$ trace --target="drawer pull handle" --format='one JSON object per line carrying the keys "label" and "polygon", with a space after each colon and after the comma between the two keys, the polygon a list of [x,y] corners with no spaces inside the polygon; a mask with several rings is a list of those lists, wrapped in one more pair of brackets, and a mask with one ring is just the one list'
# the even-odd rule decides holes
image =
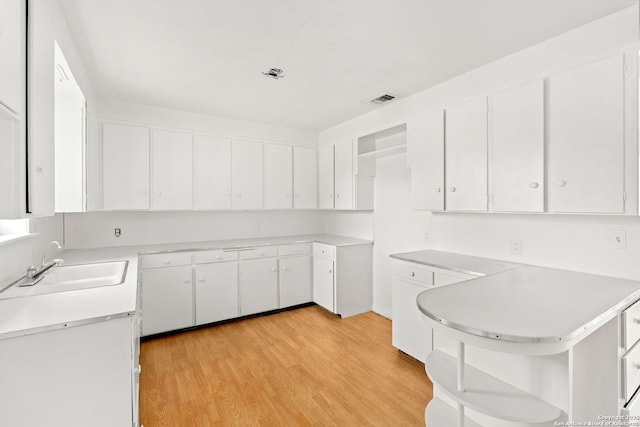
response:
{"label": "drawer pull handle", "polygon": [[205,279],[201,277],[199,279],[198,277],[198,282],[205,282]]}
{"label": "drawer pull handle", "polygon": [[275,267],[274,267],[269,270],[272,272],[276,272],[279,270]]}
{"label": "drawer pull handle", "polygon": [[640,324],[640,318],[634,317],[632,320],[633,323]]}
{"label": "drawer pull handle", "polygon": [[219,255],[216,255],[215,258],[217,260],[219,260],[223,258]]}
{"label": "drawer pull handle", "polygon": [[415,272],[411,272],[410,276],[413,277],[415,277]]}
{"label": "drawer pull handle", "polygon": [[171,260],[165,260],[164,263],[165,265],[169,265],[171,264]]}
{"label": "drawer pull handle", "polygon": [[187,278],[183,280],[185,284],[186,283],[190,283],[191,281],[192,280]]}

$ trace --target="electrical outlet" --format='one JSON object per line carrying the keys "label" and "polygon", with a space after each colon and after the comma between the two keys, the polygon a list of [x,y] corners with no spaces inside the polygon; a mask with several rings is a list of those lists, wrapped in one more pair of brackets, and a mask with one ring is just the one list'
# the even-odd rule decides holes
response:
{"label": "electrical outlet", "polygon": [[522,255],[522,240],[516,239],[512,239],[510,245],[510,252],[515,255]]}
{"label": "electrical outlet", "polygon": [[114,234],[116,238],[122,237],[121,236],[122,232],[120,228],[115,228],[114,230]]}
{"label": "electrical outlet", "polygon": [[611,248],[618,249],[626,249],[626,232],[622,230],[611,230],[610,233],[610,244]]}
{"label": "electrical outlet", "polygon": [[429,240],[429,236],[430,237],[428,232],[425,232],[424,235],[424,239],[425,241]]}

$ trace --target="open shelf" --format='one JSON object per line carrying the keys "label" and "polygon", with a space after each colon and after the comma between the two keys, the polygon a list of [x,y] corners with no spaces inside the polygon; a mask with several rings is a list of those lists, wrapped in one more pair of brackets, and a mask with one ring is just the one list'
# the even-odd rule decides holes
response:
{"label": "open shelf", "polygon": [[366,157],[375,158],[389,156],[397,154],[405,153],[407,149],[407,144],[400,145],[391,147],[363,153],[358,155],[361,158],[368,158]]}
{"label": "open shelf", "polygon": [[441,351],[435,350],[426,359],[425,368],[431,381],[457,402],[476,411],[499,419],[524,423],[549,423],[557,420],[564,415],[562,410],[469,365],[464,365],[464,391],[457,391],[457,359]]}
{"label": "open shelf", "polygon": [[[455,426],[457,425],[458,415],[457,410],[441,400],[434,397],[428,404],[425,411],[425,424],[429,427],[444,427]],[[482,426],[465,416],[464,423],[464,427],[480,427]]]}

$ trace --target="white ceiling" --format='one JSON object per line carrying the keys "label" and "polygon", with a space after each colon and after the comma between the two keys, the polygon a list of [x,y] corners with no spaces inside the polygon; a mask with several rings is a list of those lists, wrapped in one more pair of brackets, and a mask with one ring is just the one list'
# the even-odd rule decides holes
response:
{"label": "white ceiling", "polygon": [[[242,0],[60,0],[73,34],[100,96],[138,103],[223,116],[307,130],[322,130],[379,107],[367,101],[385,93],[406,96],[587,23],[635,4],[636,0]],[[272,67],[282,68],[287,77],[276,81],[260,74]]]}

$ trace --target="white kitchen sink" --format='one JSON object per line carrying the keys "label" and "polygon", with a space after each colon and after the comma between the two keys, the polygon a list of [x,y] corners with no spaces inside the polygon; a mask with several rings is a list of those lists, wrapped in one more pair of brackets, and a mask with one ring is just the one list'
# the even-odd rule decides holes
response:
{"label": "white kitchen sink", "polygon": [[4,299],[85,289],[118,285],[124,283],[128,265],[128,261],[116,261],[82,264],[63,266],[53,268],[44,274],[43,278],[33,286],[19,286],[21,282],[18,282],[0,293],[0,299]]}

